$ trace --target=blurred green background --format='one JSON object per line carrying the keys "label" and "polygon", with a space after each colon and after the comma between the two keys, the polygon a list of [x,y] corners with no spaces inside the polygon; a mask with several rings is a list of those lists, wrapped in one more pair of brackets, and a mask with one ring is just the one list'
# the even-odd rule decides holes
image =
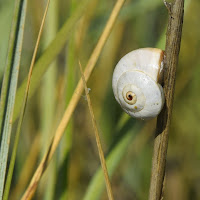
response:
{"label": "blurred green background", "polygon": [[[150,179],[154,132],[156,124],[156,119],[147,122],[132,119],[123,112],[115,100],[111,89],[112,72],[119,59],[127,53],[137,48],[150,47],[165,48],[165,37],[168,15],[162,0],[127,0],[111,33],[88,83],[88,87],[91,89],[90,94],[105,154],[111,157],[108,168],[112,168],[112,186],[115,200],[147,199]],[[80,76],[78,60],[85,66],[101,34],[116,0],[92,0],[82,16],[71,32],[69,39],[57,58],[50,66],[42,79],[38,88],[28,103],[18,150],[11,191],[10,199],[19,199],[27,186],[38,164],[42,157],[71,97]],[[185,11],[182,40],[177,73],[175,95],[168,150],[166,173],[165,199],[175,200],[200,199],[200,130],[199,126],[200,110],[200,21],[200,0],[185,0]],[[77,200],[91,198],[87,196],[95,178],[95,174],[100,165],[99,159],[90,116],[85,95],[83,94],[55,155],[48,169],[43,177],[34,199],[64,199]],[[46,1],[36,0],[28,2],[28,10],[26,22],[20,73],[19,86],[27,75]],[[83,0],[51,0],[48,16],[37,56],[39,58],[65,22],[76,10]],[[0,82],[2,83],[14,4],[13,0],[0,0]],[[97,180],[96,194],[91,199],[107,199],[105,187],[101,195],[103,181],[102,177]],[[14,125],[13,136],[16,131]]]}

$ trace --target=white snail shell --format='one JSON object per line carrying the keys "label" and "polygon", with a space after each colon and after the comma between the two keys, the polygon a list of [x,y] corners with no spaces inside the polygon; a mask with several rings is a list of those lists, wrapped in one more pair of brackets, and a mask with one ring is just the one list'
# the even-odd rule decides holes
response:
{"label": "white snail shell", "polygon": [[164,53],[162,50],[155,48],[143,48],[141,49],[135,50],[125,55],[118,63],[115,68],[113,75],[112,84],[114,95],[116,99],[126,113],[135,118],[147,119],[156,117],[159,114],[163,107],[164,101],[164,96],[163,89],[159,83],[162,82],[163,76],[163,57]]}

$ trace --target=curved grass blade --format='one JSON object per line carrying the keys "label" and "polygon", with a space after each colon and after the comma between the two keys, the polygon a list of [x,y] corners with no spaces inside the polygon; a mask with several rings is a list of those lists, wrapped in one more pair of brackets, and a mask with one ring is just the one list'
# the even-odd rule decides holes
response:
{"label": "curved grass blade", "polygon": [[[47,3],[42,21],[39,32],[35,47],[32,59],[28,76],[28,79],[26,88],[23,100],[23,104],[21,110],[21,112],[17,128],[15,140],[12,154],[11,161],[9,168],[8,175],[6,183],[5,192],[3,199],[3,200],[7,200],[8,198],[10,188],[13,172],[15,161],[19,139],[21,128],[21,127],[23,120],[26,106],[28,95],[30,84],[32,72],[36,56],[37,51],[38,49],[39,43],[41,36],[42,31],[44,26],[44,24],[46,17],[50,0],[48,0]],[[23,6],[24,7],[26,8],[27,4],[27,1],[25,0]]]}
{"label": "curved grass blade", "polygon": [[2,199],[5,179],[7,162],[10,143],[12,124],[14,106],[17,87],[18,78],[22,47],[24,28],[26,13],[26,8],[27,4],[26,0],[17,0],[15,6],[14,16],[13,21],[13,29],[11,32],[10,42],[6,68],[4,80],[3,92],[1,102],[4,109],[1,114],[1,123],[2,133],[2,137],[0,151],[0,199]]}

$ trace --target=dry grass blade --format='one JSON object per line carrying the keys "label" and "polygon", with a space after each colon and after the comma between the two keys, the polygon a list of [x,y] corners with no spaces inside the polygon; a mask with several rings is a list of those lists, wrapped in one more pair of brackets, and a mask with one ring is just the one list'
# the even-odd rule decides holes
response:
{"label": "dry grass blade", "polygon": [[51,0],[48,0],[47,3],[43,17],[40,28],[38,36],[35,47],[31,63],[29,72],[28,77],[28,78],[25,94],[26,98],[25,100],[25,104],[27,101],[28,93],[30,85],[31,77],[33,69],[33,67],[34,65],[37,52],[40,40],[44,25],[44,24],[46,17],[50,1]]}
{"label": "dry grass blade", "polygon": [[[67,108],[61,121],[58,127],[47,151],[39,165],[29,185],[22,198],[23,200],[27,199],[31,199],[31,198],[35,191],[37,187],[42,175],[49,163],[60,141],[66,127],[67,126],[72,114],[74,111],[77,105],[82,93],[84,89],[83,84],[81,78],[75,90]],[[126,0],[118,0],[115,5],[102,34],[89,60],[86,67],[84,74],[86,81],[88,80],[100,54],[110,33],[118,15],[125,1]]]}
{"label": "dry grass blade", "polygon": [[105,180],[106,184],[107,192],[109,199],[109,200],[113,200],[114,199],[113,196],[111,185],[109,178],[109,177],[108,173],[105,159],[104,154],[103,152],[101,143],[99,133],[97,127],[95,118],[91,102],[87,86],[83,72],[82,67],[80,61],[79,62],[79,63],[82,79],[85,89],[86,96],[90,113],[94,130],[95,134],[96,141],[98,149],[100,159],[102,168],[103,170]]}

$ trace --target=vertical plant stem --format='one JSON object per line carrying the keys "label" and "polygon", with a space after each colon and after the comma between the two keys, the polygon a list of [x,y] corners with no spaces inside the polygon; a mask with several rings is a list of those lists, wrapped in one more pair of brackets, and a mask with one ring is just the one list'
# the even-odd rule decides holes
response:
{"label": "vertical plant stem", "polygon": [[164,107],[161,113],[158,117],[157,122],[156,134],[155,136],[153,157],[152,166],[151,179],[149,195],[149,200],[159,200],[163,197],[162,192],[164,178],[165,174],[165,170],[167,151],[168,144],[169,130],[172,113],[174,94],[175,83],[176,69],[178,62],[178,58],[180,49],[182,30],[184,10],[184,0],[174,0],[174,2],[170,4],[164,1],[169,13],[169,18],[167,32],[166,46],[165,50],[164,67],[164,90],[166,102]]}
{"label": "vertical plant stem", "polygon": [[95,134],[96,141],[98,149],[100,159],[102,168],[103,170],[106,186],[108,196],[109,200],[114,200],[110,182],[108,172],[104,155],[102,148],[102,147],[99,134],[97,127],[95,118],[91,102],[87,86],[80,61],[79,62],[79,63],[82,79],[84,86],[87,99],[89,109],[92,120],[94,130]]}
{"label": "vertical plant stem", "polygon": [[7,168],[8,155],[10,146],[11,133],[13,122],[13,115],[15,99],[17,87],[18,77],[19,73],[21,56],[23,39],[25,19],[26,19],[26,9],[27,1],[25,0],[15,1],[15,7],[14,11],[13,24],[12,22],[13,27],[11,31],[7,61],[6,67],[5,69],[3,85],[2,89],[1,104],[0,109],[2,109],[0,116],[0,132],[2,132],[2,136],[0,133],[0,199],[2,199]]}
{"label": "vertical plant stem", "polygon": [[[48,9],[49,4],[50,0],[48,0],[42,21],[38,36],[35,47],[32,59],[28,76],[27,84],[24,96],[23,103],[21,110],[21,112],[18,123],[16,133],[13,150],[12,154],[9,168],[8,172],[8,176],[6,182],[5,192],[4,196],[4,200],[7,200],[8,198],[10,187],[11,184],[14,167],[17,150],[20,135],[21,127],[23,120],[26,106],[28,95],[30,84],[31,77],[33,68],[35,62],[36,54],[38,49],[39,43],[41,36],[45,20]],[[24,0],[23,7],[26,12],[27,1],[25,1]],[[24,29],[24,22],[23,24],[19,24],[21,25],[21,29]],[[24,14],[24,21],[25,19],[25,12]],[[21,53],[21,48],[20,51]]]}

